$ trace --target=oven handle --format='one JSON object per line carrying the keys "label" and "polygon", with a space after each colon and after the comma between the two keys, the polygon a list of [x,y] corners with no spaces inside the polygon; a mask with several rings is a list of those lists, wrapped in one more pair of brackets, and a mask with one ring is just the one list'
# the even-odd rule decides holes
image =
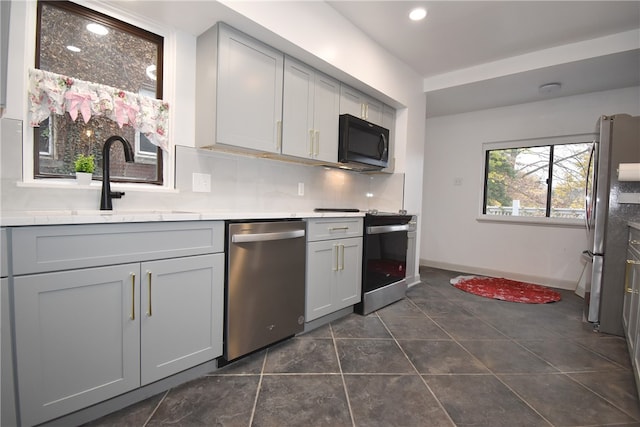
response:
{"label": "oven handle", "polygon": [[302,237],[305,235],[305,230],[294,230],[290,231],[267,233],[243,234],[234,234],[231,239],[233,243],[244,243],[255,242],[268,241],[290,239]]}
{"label": "oven handle", "polygon": [[409,224],[403,225],[395,225],[373,226],[368,226],[366,229],[367,234],[378,234],[392,232],[405,231],[409,231]]}

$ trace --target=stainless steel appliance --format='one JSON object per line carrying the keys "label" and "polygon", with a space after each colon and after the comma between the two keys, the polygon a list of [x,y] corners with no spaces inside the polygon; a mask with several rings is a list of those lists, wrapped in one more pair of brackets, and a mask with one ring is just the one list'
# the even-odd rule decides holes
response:
{"label": "stainless steel appliance", "polygon": [[587,282],[585,288],[585,317],[601,332],[623,336],[622,313],[624,293],[624,278],[627,237],[627,221],[640,220],[640,204],[625,200],[624,194],[640,193],[640,182],[622,182],[618,180],[617,171],[620,163],[640,163],[640,118],[622,114],[611,116],[603,116],[599,119],[597,130],[599,137],[593,144],[586,191],[586,220],[588,235],[588,247],[584,254],[591,263],[591,268],[587,272]]}
{"label": "stainless steel appliance", "polygon": [[338,162],[358,170],[377,170],[382,169],[388,166],[389,146],[389,130],[346,113],[339,116],[339,139]]}
{"label": "stainless steel appliance", "polygon": [[412,216],[400,214],[373,212],[365,214],[364,222],[362,292],[362,301],[355,306],[355,312],[362,314],[368,314],[405,297],[407,286],[405,278],[406,273],[408,234],[409,226]]}
{"label": "stainless steel appliance", "polygon": [[306,254],[305,223],[300,220],[283,220],[270,222],[227,222],[227,284],[225,292],[226,309],[224,359],[229,361],[303,331],[305,303],[305,270]]}

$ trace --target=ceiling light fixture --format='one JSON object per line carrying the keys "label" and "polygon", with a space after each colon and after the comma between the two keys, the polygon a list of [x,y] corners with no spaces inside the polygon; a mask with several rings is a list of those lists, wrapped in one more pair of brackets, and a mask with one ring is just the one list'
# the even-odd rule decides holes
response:
{"label": "ceiling light fixture", "polygon": [[557,82],[552,82],[554,83],[549,83],[539,86],[538,90],[540,94],[553,94],[559,92],[561,88],[561,83]]}
{"label": "ceiling light fixture", "polygon": [[66,48],[70,51],[76,53],[81,51],[82,50],[78,47],[73,45],[67,45]]}
{"label": "ceiling light fixture", "polygon": [[414,21],[418,21],[423,19],[425,18],[427,14],[427,10],[425,8],[419,7],[421,8],[416,8],[412,10],[409,14],[409,18]]}
{"label": "ceiling light fixture", "polygon": [[87,30],[88,30],[93,33],[102,36],[108,34],[108,29],[104,26],[100,24],[95,23],[91,23],[86,26]]}

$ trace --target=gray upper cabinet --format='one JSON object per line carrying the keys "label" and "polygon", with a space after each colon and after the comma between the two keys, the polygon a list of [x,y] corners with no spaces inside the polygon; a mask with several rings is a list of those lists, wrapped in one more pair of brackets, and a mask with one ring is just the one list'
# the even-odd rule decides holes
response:
{"label": "gray upper cabinet", "polygon": [[284,81],[282,154],[320,161],[336,163],[337,159],[338,143],[338,123],[340,99],[340,83],[336,80],[307,66],[296,60],[287,56],[285,60]]}
{"label": "gray upper cabinet", "polygon": [[384,126],[383,119],[383,103],[359,91],[342,83],[341,87],[340,110],[340,114],[349,114],[363,119],[380,126]]}
{"label": "gray upper cabinet", "polygon": [[280,153],[282,117],[282,99],[284,54],[250,37],[223,24],[219,23],[198,37],[197,46],[196,89],[196,146],[201,147],[209,147],[219,144],[264,152]]}

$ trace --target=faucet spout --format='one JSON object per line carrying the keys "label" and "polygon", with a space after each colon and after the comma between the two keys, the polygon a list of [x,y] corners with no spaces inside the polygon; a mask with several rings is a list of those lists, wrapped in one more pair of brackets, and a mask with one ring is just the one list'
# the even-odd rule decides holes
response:
{"label": "faucet spout", "polygon": [[115,135],[108,138],[103,145],[103,173],[101,199],[100,210],[112,210],[112,198],[120,198],[126,194],[123,192],[112,192],[110,186],[110,150],[111,146],[114,142],[119,141],[122,143],[124,149],[125,161],[129,163],[134,163],[134,157],[133,150],[130,143],[124,138],[117,135]]}

